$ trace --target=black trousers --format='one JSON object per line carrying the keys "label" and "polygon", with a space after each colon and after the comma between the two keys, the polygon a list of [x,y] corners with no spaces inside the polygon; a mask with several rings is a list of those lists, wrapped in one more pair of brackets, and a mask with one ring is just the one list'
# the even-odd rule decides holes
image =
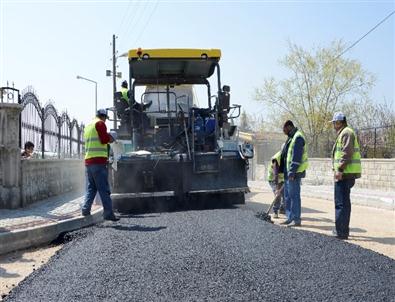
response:
{"label": "black trousers", "polygon": [[336,231],[339,236],[349,236],[349,224],[350,220],[351,208],[350,192],[355,183],[355,179],[345,179],[335,182],[334,190],[335,202],[335,213]]}

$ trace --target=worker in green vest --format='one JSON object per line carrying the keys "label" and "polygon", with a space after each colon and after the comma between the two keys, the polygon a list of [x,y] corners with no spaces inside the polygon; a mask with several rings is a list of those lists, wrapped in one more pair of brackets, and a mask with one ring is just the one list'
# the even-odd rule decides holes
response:
{"label": "worker in green vest", "polygon": [[107,133],[107,130],[105,122],[108,117],[107,110],[103,109],[99,109],[94,120],[84,128],[85,154],[86,182],[86,192],[84,202],[82,206],[82,216],[89,216],[91,213],[91,208],[96,194],[99,193],[103,207],[103,216],[104,220],[108,220],[115,221],[120,220],[114,214],[112,207],[112,201],[110,195],[110,187],[108,181],[108,170],[107,166],[108,162],[108,144],[114,142],[116,139],[116,133],[114,132]]}
{"label": "worker in green vest", "polygon": [[129,105],[128,86],[128,84],[126,80],[124,80],[121,84],[121,89],[122,99]]}
{"label": "worker in green vest", "polygon": [[276,198],[276,201],[273,206],[273,211],[274,215],[273,218],[279,218],[278,213],[285,214],[284,199],[283,190],[284,178],[284,174],[279,172],[279,170],[281,159],[281,150],[271,157],[271,162],[268,168],[267,179],[272,190],[275,195],[281,194],[281,198]]}
{"label": "worker in green vest", "polygon": [[359,143],[357,136],[352,128],[348,127],[345,115],[341,111],[334,114],[332,121],[331,121],[336,132],[337,136],[332,152],[332,159],[334,175],[335,219],[336,230],[333,231],[333,234],[336,238],[344,240],[348,239],[349,233],[349,227],[351,208],[350,192],[355,183],[355,179],[360,178],[361,176],[361,159]]}
{"label": "worker in green vest", "polygon": [[288,120],[284,123],[283,130],[284,134],[288,136],[288,138],[282,150],[281,157],[280,172],[284,173],[285,182],[284,183],[284,190],[285,204],[287,219],[282,224],[292,227],[297,227],[301,225],[301,204],[300,189],[301,179],[305,177],[308,166],[307,145],[306,140],[302,132],[296,127],[294,125],[292,121]]}

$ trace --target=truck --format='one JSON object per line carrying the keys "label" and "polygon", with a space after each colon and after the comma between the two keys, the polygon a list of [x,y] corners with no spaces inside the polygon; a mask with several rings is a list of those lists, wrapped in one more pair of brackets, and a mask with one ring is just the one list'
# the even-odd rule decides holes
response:
{"label": "truck", "polygon": [[[115,130],[118,138],[112,149],[112,166],[110,178],[114,208],[123,213],[155,211],[169,211],[181,209],[220,207],[224,205],[241,204],[245,202],[245,193],[249,191],[247,181],[248,161],[254,156],[253,145],[240,141],[235,121],[240,115],[240,105],[230,103],[230,86],[221,86],[220,60],[222,52],[218,49],[138,49],[128,50],[129,76],[129,89],[126,100],[120,92],[115,94],[113,110],[118,122]],[[194,87],[203,88],[207,97],[203,105],[198,104]],[[214,79],[214,84],[209,82]]]}

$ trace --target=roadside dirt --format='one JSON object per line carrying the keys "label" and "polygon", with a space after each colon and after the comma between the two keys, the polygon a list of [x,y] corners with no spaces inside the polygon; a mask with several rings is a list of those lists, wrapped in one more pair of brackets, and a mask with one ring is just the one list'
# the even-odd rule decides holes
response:
{"label": "roadside dirt", "polygon": [[63,246],[61,245],[45,246],[12,252],[4,255],[0,255],[0,301],[2,301],[4,296],[8,294],[11,290],[14,287],[26,277],[45,263]]}
{"label": "roadside dirt", "polygon": [[[348,242],[379,253],[395,259],[395,211],[356,205],[352,205],[350,227],[350,234]],[[333,202],[322,199],[304,197],[302,193],[302,226],[298,229],[321,233],[330,236],[335,225],[334,219],[335,215],[334,206]],[[270,191],[253,189],[248,198],[249,201],[269,205],[273,198],[273,195]],[[272,219],[275,224],[279,224],[285,220],[285,216],[281,214],[279,219]]]}

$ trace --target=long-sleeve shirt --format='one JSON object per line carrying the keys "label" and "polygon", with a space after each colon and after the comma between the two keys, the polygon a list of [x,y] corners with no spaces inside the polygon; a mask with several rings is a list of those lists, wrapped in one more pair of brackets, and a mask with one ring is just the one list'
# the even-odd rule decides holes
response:
{"label": "long-sleeve shirt", "polygon": [[[98,133],[99,139],[102,144],[107,144],[111,141],[111,137],[107,132],[107,128],[105,122],[100,120],[101,121],[96,122],[95,126],[96,130]],[[109,158],[105,157],[94,157],[85,160],[85,165],[102,164],[106,164]]]}

